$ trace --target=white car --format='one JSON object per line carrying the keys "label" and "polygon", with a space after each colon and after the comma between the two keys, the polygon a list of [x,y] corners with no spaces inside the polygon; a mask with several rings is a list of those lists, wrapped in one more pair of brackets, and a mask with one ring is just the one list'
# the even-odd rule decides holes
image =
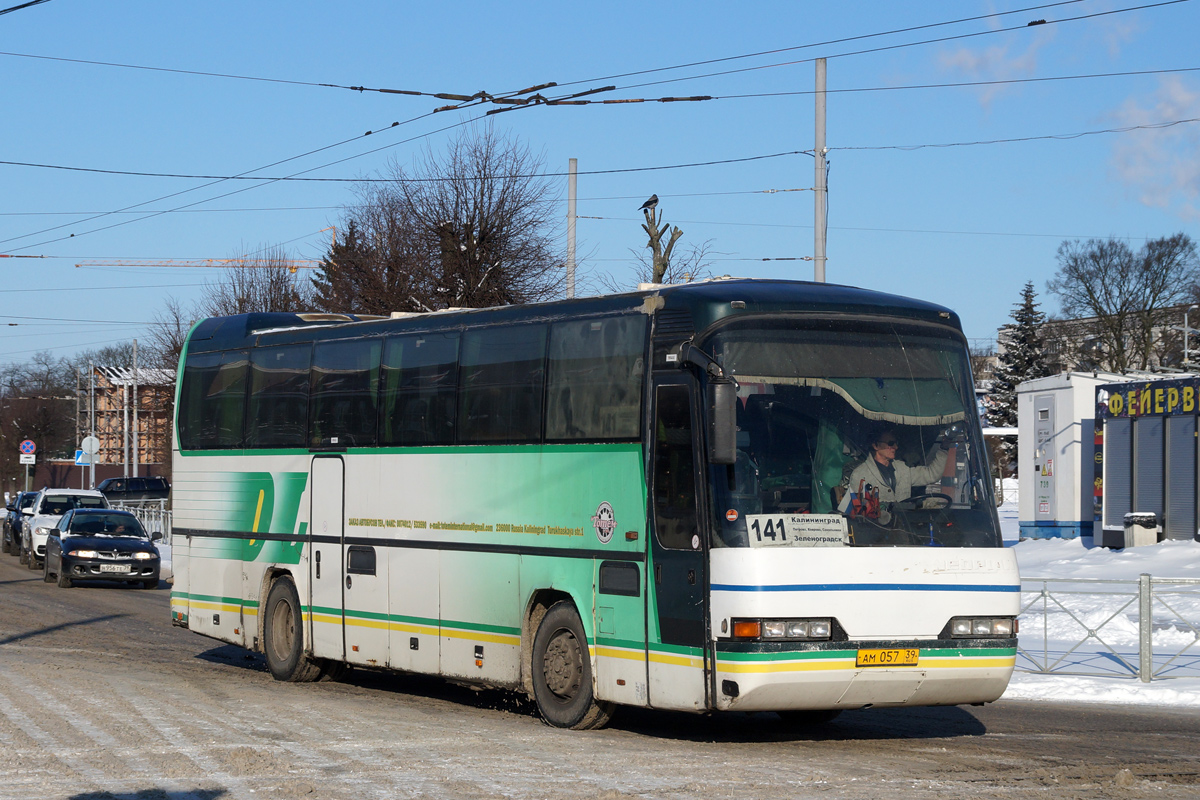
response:
{"label": "white car", "polygon": [[21,511],[27,518],[22,528],[20,559],[32,570],[41,569],[49,533],[57,524],[64,513],[72,508],[109,508],[108,502],[103,494],[95,490],[44,488],[38,494],[32,505]]}

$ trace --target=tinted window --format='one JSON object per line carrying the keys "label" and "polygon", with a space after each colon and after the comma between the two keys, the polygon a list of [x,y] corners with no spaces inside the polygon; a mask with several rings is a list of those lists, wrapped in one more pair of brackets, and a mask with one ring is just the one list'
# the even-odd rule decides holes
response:
{"label": "tinted window", "polygon": [[69,532],[73,535],[94,535],[127,536],[142,538],[147,538],[144,530],[134,516],[127,514],[107,514],[86,513],[73,515],[69,523]]}
{"label": "tinted window", "polygon": [[251,353],[251,370],[246,447],[301,447],[305,446],[308,410],[309,368],[312,346],[305,345],[261,348]]}
{"label": "tinted window", "polygon": [[43,515],[62,515],[74,508],[106,508],[103,497],[71,495],[45,495],[37,512]]}
{"label": "tinted window", "polygon": [[246,389],[247,353],[243,351],[231,351],[224,353],[204,353],[189,357],[185,367],[180,399],[179,430],[180,444],[183,449],[215,449],[241,447],[242,443],[243,423]]}
{"label": "tinted window", "polygon": [[603,440],[634,439],[639,436],[644,352],[647,318],[638,316],[560,323],[553,325],[551,333],[546,420],[546,436],[548,440]]}
{"label": "tinted window", "polygon": [[655,422],[654,491],[655,527],[660,544],[665,548],[692,549],[692,537],[698,533],[698,524],[694,478],[695,466],[693,455],[690,395],[687,386],[659,386],[657,393],[657,418]]}
{"label": "tinted window", "polygon": [[540,440],[541,416],[547,331],[545,325],[528,325],[517,327],[468,331],[463,334],[462,343],[458,423],[458,441],[462,443],[535,442]]}
{"label": "tinted window", "polygon": [[318,343],[314,349],[311,376],[311,414],[309,442],[311,446],[368,446],[376,443],[378,380],[382,339],[359,339]]}
{"label": "tinted window", "polygon": [[397,445],[450,444],[454,442],[455,398],[459,334],[431,333],[387,339],[383,359],[383,399],[381,444]]}

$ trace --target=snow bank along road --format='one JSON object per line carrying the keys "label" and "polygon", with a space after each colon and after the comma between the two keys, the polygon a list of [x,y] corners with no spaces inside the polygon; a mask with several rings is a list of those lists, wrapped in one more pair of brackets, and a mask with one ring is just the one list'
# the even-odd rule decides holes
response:
{"label": "snow bank along road", "polygon": [[563,732],[541,724],[529,704],[507,692],[475,692],[431,679],[354,671],[342,683],[276,684],[256,656],[169,626],[166,588],[151,592],[96,585],[59,590],[6,557],[0,560],[0,798],[116,798],[478,798],[779,798],[980,797],[1195,798],[1200,792],[1200,713],[1178,710],[1002,701],[986,708],[850,711],[831,724],[801,731],[787,727],[772,714],[701,717],[623,709],[609,729],[586,733]]}

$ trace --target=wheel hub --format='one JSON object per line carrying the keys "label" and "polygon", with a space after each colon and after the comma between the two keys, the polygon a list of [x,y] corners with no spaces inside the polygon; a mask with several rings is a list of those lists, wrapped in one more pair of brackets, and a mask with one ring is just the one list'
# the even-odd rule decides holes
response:
{"label": "wheel hub", "polygon": [[562,699],[569,699],[575,696],[581,685],[583,670],[582,653],[578,641],[570,630],[559,630],[552,637],[547,647],[543,666],[547,686],[553,694]]}

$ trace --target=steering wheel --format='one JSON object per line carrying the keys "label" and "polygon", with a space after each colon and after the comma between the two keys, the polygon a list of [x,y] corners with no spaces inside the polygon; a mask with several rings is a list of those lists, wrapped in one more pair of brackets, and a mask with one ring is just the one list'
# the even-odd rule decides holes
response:
{"label": "steering wheel", "polygon": [[921,492],[923,493],[912,495],[905,499],[894,502],[893,507],[902,510],[908,511],[917,510],[920,504],[931,501],[930,505],[926,510],[942,510],[948,507],[952,501],[949,496],[941,493],[935,493]]}

